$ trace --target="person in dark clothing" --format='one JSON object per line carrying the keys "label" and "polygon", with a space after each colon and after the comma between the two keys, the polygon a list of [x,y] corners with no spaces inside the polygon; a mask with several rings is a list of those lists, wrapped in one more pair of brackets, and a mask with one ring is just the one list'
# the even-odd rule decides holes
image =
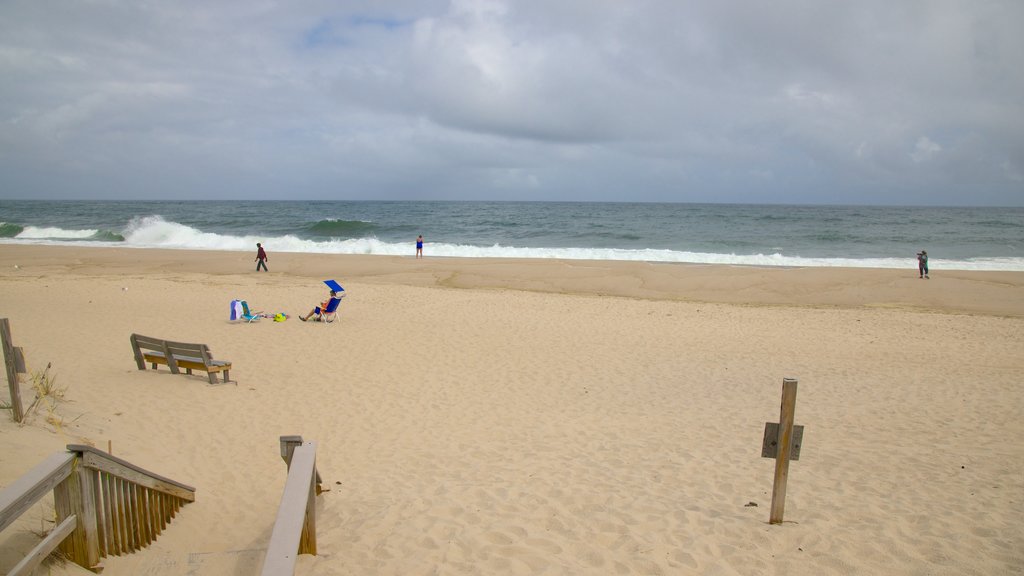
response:
{"label": "person in dark clothing", "polygon": [[258,250],[256,259],[257,263],[256,271],[260,271],[261,266],[264,271],[268,271],[266,264],[268,257],[261,243],[256,243]]}
{"label": "person in dark clothing", "polygon": [[929,279],[928,256],[926,251],[923,250],[917,254],[919,266],[919,278]]}

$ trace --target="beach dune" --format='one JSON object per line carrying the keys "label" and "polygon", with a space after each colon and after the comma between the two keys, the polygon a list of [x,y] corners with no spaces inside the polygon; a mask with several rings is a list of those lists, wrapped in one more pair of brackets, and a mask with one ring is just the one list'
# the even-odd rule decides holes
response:
{"label": "beach dune", "polygon": [[[287,472],[277,450],[280,435],[298,434],[317,443],[317,466],[326,484],[317,504],[318,556],[301,556],[297,574],[1020,574],[1024,568],[1024,273],[933,271],[931,280],[918,280],[915,270],[761,268],[577,261],[410,258],[274,253],[272,272],[256,274],[248,253],[0,245],[0,309],[34,372],[50,365],[65,398],[18,425],[0,412],[0,487],[68,444],[88,443],[156,473],[196,487],[196,497],[149,548],[133,555],[104,559],[104,575],[252,574],[261,566]],[[791,464],[784,524],[768,525],[774,461],[760,457],[764,423],[778,421],[782,378],[799,379],[795,422],[805,427],[800,460]],[[233,361],[232,384],[210,386],[204,376],[136,369],[128,340],[131,333],[209,344],[216,357]],[[0,571],[10,569],[48,526],[53,510],[44,503],[0,535]],[[347,288],[337,323],[311,324],[296,320],[326,296],[329,277]],[[290,314],[286,322],[229,323],[229,302],[238,297],[262,312]],[[51,574],[85,574],[75,565],[48,564]]]}

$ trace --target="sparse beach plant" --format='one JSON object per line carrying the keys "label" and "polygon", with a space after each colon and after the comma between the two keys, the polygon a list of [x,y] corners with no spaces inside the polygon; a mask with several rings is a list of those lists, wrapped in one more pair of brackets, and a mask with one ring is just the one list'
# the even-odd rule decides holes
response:
{"label": "sparse beach plant", "polygon": [[44,370],[33,372],[31,376],[31,385],[36,394],[32,403],[25,411],[26,421],[28,416],[42,404],[47,410],[46,421],[59,429],[64,420],[55,414],[57,403],[63,400],[67,390],[66,386],[62,387],[58,385],[56,376],[49,371],[53,365],[49,362]]}

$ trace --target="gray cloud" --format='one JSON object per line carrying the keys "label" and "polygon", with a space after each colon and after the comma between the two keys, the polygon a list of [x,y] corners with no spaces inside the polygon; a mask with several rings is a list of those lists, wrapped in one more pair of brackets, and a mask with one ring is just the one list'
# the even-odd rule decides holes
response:
{"label": "gray cloud", "polygon": [[1024,205],[1024,39],[1016,29],[1024,19],[1024,4],[995,1],[826,3],[810,1],[746,3],[576,1],[324,2],[138,3],[111,0],[91,2],[4,2],[0,12],[0,197],[121,198],[448,198]]}

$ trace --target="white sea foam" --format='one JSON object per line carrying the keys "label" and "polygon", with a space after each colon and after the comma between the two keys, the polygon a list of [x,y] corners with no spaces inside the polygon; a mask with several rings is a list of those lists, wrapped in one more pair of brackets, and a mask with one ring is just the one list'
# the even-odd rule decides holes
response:
{"label": "white sea foam", "polygon": [[[413,256],[413,243],[391,243],[372,238],[318,241],[308,240],[289,235],[274,237],[228,235],[201,231],[186,225],[167,221],[158,215],[134,218],[123,232],[124,243],[116,243],[90,240],[98,231],[28,227],[14,238],[0,240],[4,243],[53,244],[103,247],[116,246],[144,248],[243,251],[252,251],[259,241],[272,253],[314,253]],[[661,249],[565,248],[535,248],[498,245],[482,246],[442,243],[428,243],[425,248],[426,257],[479,258],[518,258],[628,261],[755,266],[800,267],[906,268],[916,270],[917,264],[915,258],[819,258],[780,254],[732,254],[691,252]],[[932,269],[1007,271],[1024,271],[1024,258],[979,258],[967,260],[945,260],[933,257],[930,262]]]}

